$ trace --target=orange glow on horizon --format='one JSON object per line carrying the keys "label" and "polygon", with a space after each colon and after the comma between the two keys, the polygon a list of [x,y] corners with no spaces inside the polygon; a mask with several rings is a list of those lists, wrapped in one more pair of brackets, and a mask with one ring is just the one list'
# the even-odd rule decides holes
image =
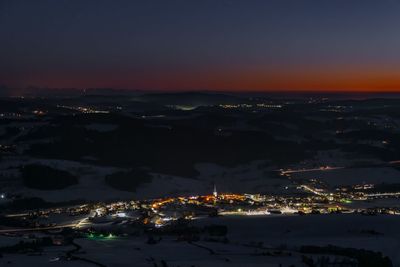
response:
{"label": "orange glow on horizon", "polygon": [[138,74],[134,72],[124,71],[126,72],[105,71],[93,73],[81,73],[68,75],[53,73],[45,77],[41,75],[19,79],[24,83],[17,86],[22,88],[28,85],[34,85],[39,87],[58,88],[105,88],[151,90],[178,91],[203,90],[216,91],[230,91],[290,92],[301,92],[305,91],[316,92],[400,92],[400,71],[393,69],[359,68],[341,68],[335,68],[305,69],[301,70],[295,69],[288,70],[282,69],[275,70],[258,68],[258,69],[221,70],[217,69],[203,70],[191,70],[181,71],[175,70],[158,73],[146,72]]}

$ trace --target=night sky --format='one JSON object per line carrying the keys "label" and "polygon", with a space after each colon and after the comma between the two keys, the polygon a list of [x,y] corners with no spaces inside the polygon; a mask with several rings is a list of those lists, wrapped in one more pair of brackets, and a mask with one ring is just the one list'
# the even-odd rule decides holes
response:
{"label": "night sky", "polygon": [[350,91],[400,91],[400,1],[392,0],[292,0],[229,0],[158,0],[129,1],[109,0],[57,0],[41,1],[0,0],[0,84],[18,88],[29,86],[81,88],[106,87],[129,89],[267,91],[293,90]]}

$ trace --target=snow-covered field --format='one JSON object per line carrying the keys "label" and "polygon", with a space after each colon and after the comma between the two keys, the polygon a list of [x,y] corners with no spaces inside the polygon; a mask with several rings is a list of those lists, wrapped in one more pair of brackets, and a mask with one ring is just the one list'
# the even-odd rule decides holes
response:
{"label": "snow-covered field", "polygon": [[333,170],[319,170],[307,172],[297,173],[292,174],[292,177],[296,179],[317,179],[322,181],[331,186],[351,185],[360,184],[381,184],[379,183],[393,184],[400,183],[400,171],[393,168],[387,167],[377,167],[375,168],[349,168]]}
{"label": "snow-covered field", "polygon": [[217,253],[213,255],[207,250],[185,242],[178,242],[173,239],[166,239],[155,245],[150,245],[146,244],[144,239],[130,240],[101,241],[81,240],[78,243],[87,249],[86,257],[94,259],[98,262],[104,263],[108,266],[129,266],[129,263],[136,263],[133,265],[138,267],[153,266],[156,262],[160,267],[162,259],[170,266],[197,266],[201,267],[212,266],[257,266],[278,267],[281,262],[285,267],[295,263],[297,267],[300,261],[300,257],[271,257],[251,255],[257,251],[253,248],[250,248],[235,244],[221,244],[206,242],[198,242],[197,244],[212,248]]}
{"label": "snow-covered field", "polygon": [[14,254],[8,254],[3,256],[3,258],[0,258],[0,266],[21,267],[31,266],[34,267],[57,267],[62,266],[62,267],[66,266],[71,267],[83,267],[96,266],[89,263],[78,261],[55,261],[55,259],[63,255],[68,251],[73,249],[72,245],[71,247],[60,247],[54,248],[47,250],[41,255]]}
{"label": "snow-covered field", "polygon": [[[55,202],[81,199],[82,200],[101,200],[99,201],[122,199],[136,199],[164,197],[170,195],[184,195],[204,193],[211,193],[213,186],[209,181],[158,174],[153,174],[153,178],[151,182],[139,186],[136,192],[123,191],[114,189],[105,183],[105,176],[123,170],[118,168],[85,164],[76,161],[58,160],[36,159],[28,159],[22,160],[18,159],[9,159],[0,163],[0,170],[4,177],[7,183],[3,188],[4,192],[10,192],[14,194],[19,194],[25,197],[39,197],[45,200]],[[27,164],[39,164],[49,166],[53,168],[66,171],[78,177],[79,181],[78,184],[67,187],[61,190],[38,190],[25,187],[19,177],[19,166]]]}
{"label": "snow-covered field", "polygon": [[[312,245],[334,245],[344,247],[362,248],[374,251],[379,251],[391,258],[395,266],[400,266],[400,232],[399,226],[400,222],[400,216],[378,215],[380,216],[367,216],[351,214],[347,214],[331,215],[297,216],[271,216],[247,217],[245,218],[236,216],[215,218],[212,223],[228,225],[228,238],[233,242],[263,242],[265,246],[277,246],[284,244],[289,246]],[[211,222],[210,220],[198,220],[195,224],[203,225]],[[382,234],[374,235],[365,232],[371,230]]]}
{"label": "snow-covered field", "polygon": [[[2,173],[10,173],[10,175],[14,175],[14,182],[10,188],[5,187],[3,190],[15,194],[19,194],[25,197],[39,197],[45,200],[55,202],[81,199],[84,200],[102,200],[126,198],[132,197],[132,193],[116,190],[112,188],[105,183],[104,178],[106,175],[122,170],[114,167],[101,167],[93,165],[83,164],[78,162],[62,160],[28,159],[23,161],[17,160],[11,160],[1,163],[0,166]],[[61,190],[39,190],[28,188],[23,186],[22,181],[18,178],[19,174],[18,167],[27,164],[40,164],[67,171],[79,178],[79,183]]]}
{"label": "snow-covered field", "polygon": [[304,160],[292,166],[293,169],[308,168],[313,168],[321,166],[327,166],[338,167],[336,166],[344,167],[348,167],[356,165],[360,163],[371,164],[380,164],[384,163],[383,161],[369,156],[355,153],[344,152],[339,149],[333,149],[331,150],[325,150],[317,151],[313,158]]}
{"label": "snow-covered field", "polygon": [[[158,244],[154,245],[150,245],[146,244],[144,239],[116,240],[88,240],[82,239],[77,242],[83,247],[84,253],[77,256],[92,260],[109,267],[126,267],[130,266],[139,267],[144,267],[163,266],[161,261],[165,261],[169,266],[178,266],[187,267],[191,266],[204,267],[208,267],[231,266],[236,267],[247,266],[278,267],[280,262],[283,267],[287,267],[293,264],[297,266],[302,267],[300,256],[292,257],[294,256],[267,256],[249,255],[255,252],[255,249],[229,244],[221,246],[217,246],[220,244],[200,243],[203,245],[210,246],[217,249],[220,248],[221,255],[211,255],[207,250],[197,247],[186,242],[177,242],[171,239],[162,241]],[[46,251],[41,256],[14,255],[6,254],[0,261],[0,265],[21,267],[30,266],[50,267],[57,266],[96,266],[79,260],[69,261],[62,260],[58,261],[51,261],[55,258],[63,255],[68,249],[63,247],[56,250]]]}
{"label": "snow-covered field", "polygon": [[202,181],[206,181],[211,185],[215,183],[219,191],[223,192],[246,193],[250,192],[253,193],[273,193],[275,194],[291,184],[286,178],[271,174],[276,168],[268,165],[268,163],[256,161],[250,163],[232,168],[223,167],[215,164],[207,163],[196,164],[196,169],[200,172],[198,179]]}
{"label": "snow-covered field", "polygon": [[[195,266],[199,267],[206,266],[262,266],[277,267],[281,265],[286,267],[292,264],[299,267],[304,266],[301,262],[301,254],[294,251],[297,247],[304,245],[315,245],[324,246],[329,244],[347,248],[362,248],[374,251],[379,251],[392,259],[395,267],[400,267],[400,231],[398,227],[400,220],[400,216],[366,216],[349,214],[331,215],[287,216],[277,215],[244,217],[240,216],[210,218],[195,220],[193,224],[199,226],[214,224],[227,225],[229,243],[199,241],[192,244],[185,242],[178,242],[175,237],[164,236],[160,242],[154,245],[146,244],[147,237],[115,237],[107,239],[77,239],[76,243],[82,246],[82,253],[76,255],[111,267],[134,266],[162,266],[160,262],[164,261],[170,266]],[[11,260],[10,266],[41,266],[94,266],[80,261],[62,261],[50,262],[52,258],[62,255],[71,247],[54,247],[45,250],[41,256],[14,255],[6,254],[0,261],[0,266]],[[270,248],[275,248],[285,244],[289,253],[277,255],[260,255]],[[262,247],[249,246],[249,245],[262,242]]]}
{"label": "snow-covered field", "polygon": [[[174,176],[156,173],[152,173],[153,177],[151,182],[140,185],[135,192],[122,191],[114,189],[105,183],[104,176],[123,170],[113,167],[92,165],[75,161],[60,160],[8,158],[0,163],[0,170],[2,174],[7,174],[7,187],[2,189],[8,192],[15,194],[19,194],[25,197],[39,197],[45,200],[55,202],[81,199],[84,200],[102,200],[155,198],[168,196],[208,194],[212,192],[214,183],[216,185],[219,192],[237,192],[245,193],[250,192],[257,193],[276,193],[280,190],[282,191],[286,186],[290,185],[290,181],[283,177],[274,176],[271,172],[274,168],[262,162],[255,162],[233,168],[229,168],[207,163],[197,164],[196,168],[200,173],[198,177],[192,178]],[[19,166],[27,164],[39,164],[49,166],[56,169],[68,171],[79,178],[79,183],[75,185],[67,187],[61,190],[37,190],[24,187],[19,175]]]}

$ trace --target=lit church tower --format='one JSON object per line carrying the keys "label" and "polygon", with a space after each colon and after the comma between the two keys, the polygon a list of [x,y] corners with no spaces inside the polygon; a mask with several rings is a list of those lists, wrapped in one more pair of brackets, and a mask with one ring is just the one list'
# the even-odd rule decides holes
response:
{"label": "lit church tower", "polygon": [[213,194],[216,199],[218,195],[217,191],[216,186],[214,183],[214,187]]}

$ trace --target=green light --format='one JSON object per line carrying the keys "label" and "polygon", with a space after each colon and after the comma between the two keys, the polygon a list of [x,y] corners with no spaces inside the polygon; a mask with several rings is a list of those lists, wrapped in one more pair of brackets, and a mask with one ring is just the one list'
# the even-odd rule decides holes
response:
{"label": "green light", "polygon": [[114,239],[116,236],[115,235],[111,233],[107,234],[98,234],[90,233],[86,235],[88,239],[99,240],[110,239]]}

